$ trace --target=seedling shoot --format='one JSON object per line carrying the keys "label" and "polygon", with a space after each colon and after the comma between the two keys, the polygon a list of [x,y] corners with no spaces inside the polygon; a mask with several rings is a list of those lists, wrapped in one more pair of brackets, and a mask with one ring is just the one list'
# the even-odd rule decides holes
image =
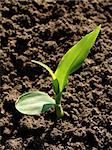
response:
{"label": "seedling shoot", "polygon": [[65,55],[64,55],[59,63],[57,68],[55,72],[54,72],[46,65],[41,62],[34,60],[31,62],[39,65],[45,68],[51,74],[52,78],[52,82],[54,93],[54,99],[52,98],[46,93],[38,91],[27,92],[21,95],[16,102],[15,106],[18,111],[24,114],[32,115],[36,115],[41,113],[44,112],[48,111],[51,107],[55,107],[57,117],[59,118],[63,117],[64,113],[61,103],[61,99],[63,90],[67,84],[69,75],[73,73],[80,68],[80,67],[88,55],[90,51],[90,50],[95,42],[98,35],[101,29],[101,26],[97,26],[96,29],[85,36],[76,44],[71,48],[69,49]]}

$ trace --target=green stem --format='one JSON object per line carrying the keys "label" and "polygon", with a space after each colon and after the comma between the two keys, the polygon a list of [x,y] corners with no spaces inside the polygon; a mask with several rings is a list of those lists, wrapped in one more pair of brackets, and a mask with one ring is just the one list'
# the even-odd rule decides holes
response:
{"label": "green stem", "polygon": [[63,107],[62,109],[61,102],[61,97],[62,93],[57,94],[59,95],[56,95],[55,101],[56,99],[56,105],[55,105],[57,117],[60,118],[64,116]]}
{"label": "green stem", "polygon": [[57,105],[56,103],[56,107],[54,108],[56,108],[56,112],[57,118],[60,118],[64,116],[64,112],[62,107],[60,103],[60,106],[59,104]]}

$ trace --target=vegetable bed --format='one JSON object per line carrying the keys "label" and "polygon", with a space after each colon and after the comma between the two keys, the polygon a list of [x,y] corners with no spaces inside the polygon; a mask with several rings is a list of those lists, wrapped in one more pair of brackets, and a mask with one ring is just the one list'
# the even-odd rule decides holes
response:
{"label": "vegetable bed", "polygon": [[[0,82],[0,94],[1,92],[0,101],[1,110],[0,115],[1,115],[0,124],[0,138],[1,142],[0,149],[3,150],[78,150],[112,150],[112,104],[111,100],[112,94],[112,56],[112,42],[111,38],[112,34],[112,18],[111,14],[112,8],[112,4],[111,0],[75,0],[77,1],[67,0],[64,1],[60,0],[42,0],[6,0],[1,1],[1,6],[0,6],[2,17],[0,29],[1,29],[0,69],[0,73],[1,77]],[[33,116],[24,115],[17,111],[15,107],[15,103],[17,99],[22,93],[37,90],[48,93],[52,98],[54,94],[52,88],[52,78],[46,70],[37,65],[32,63],[31,60],[37,60],[49,66],[54,72],[56,69],[63,55],[84,36],[93,30],[97,26],[101,24],[101,31],[87,58],[79,70],[69,76],[69,81],[62,94],[62,105],[64,112],[64,116],[58,120],[54,108],[50,109],[48,112]]]}

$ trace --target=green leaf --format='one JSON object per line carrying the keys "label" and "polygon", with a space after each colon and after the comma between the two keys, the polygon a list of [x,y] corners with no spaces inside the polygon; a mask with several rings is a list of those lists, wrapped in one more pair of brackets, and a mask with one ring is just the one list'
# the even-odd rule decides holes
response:
{"label": "green leaf", "polygon": [[88,54],[96,39],[100,31],[101,27],[102,26],[98,26],[95,30],[85,36],[75,45],[70,49],[69,50],[63,57],[60,62],[55,73],[55,75],[59,83],[60,91],[61,92],[64,88],[67,83],[69,74],[70,74],[77,70],[81,65],[84,61]]}
{"label": "green leaf", "polygon": [[18,99],[15,105],[16,109],[20,112],[24,114],[32,115],[36,115],[42,113],[40,112],[45,112],[49,110],[49,108],[50,108],[55,105],[55,100],[53,99],[47,94],[43,92],[37,91],[33,91],[31,92],[27,92],[21,95]]}
{"label": "green leaf", "polygon": [[35,63],[45,68],[51,75],[54,81],[56,78],[56,77],[52,70],[49,68],[51,67],[49,67],[45,64],[44,64],[41,62],[33,60],[30,61],[34,63]]}
{"label": "green leaf", "polygon": [[56,95],[59,93],[59,84],[57,79],[55,79],[54,81],[53,79],[52,86],[53,84],[53,89]]}
{"label": "green leaf", "polygon": [[45,64],[44,64],[41,62],[33,60],[30,61],[34,63],[35,63],[45,68],[51,75],[53,79],[53,83],[52,81],[54,92],[57,93],[58,93],[59,89],[59,85],[58,80],[57,80],[55,75],[51,69]]}

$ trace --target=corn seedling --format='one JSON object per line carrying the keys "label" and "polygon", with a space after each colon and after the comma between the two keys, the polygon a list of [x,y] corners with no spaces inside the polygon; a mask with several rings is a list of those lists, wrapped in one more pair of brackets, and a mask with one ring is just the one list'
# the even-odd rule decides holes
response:
{"label": "corn seedling", "polygon": [[62,117],[64,114],[64,112],[61,103],[61,99],[63,90],[67,84],[68,82],[68,76],[74,72],[78,69],[79,69],[81,65],[84,61],[90,51],[90,50],[95,42],[98,35],[101,29],[101,26],[97,26],[96,29],[85,36],[76,44],[71,48],[67,51],[67,52],[62,58],[58,65],[57,69],[56,69],[55,73],[46,65],[41,62],[34,60],[31,62],[39,65],[43,67],[51,74],[52,78],[52,82],[54,93],[54,99],[52,98],[46,93],[38,91],[27,92],[21,95],[16,102],[15,106],[17,110],[24,114],[32,115],[36,115],[41,113],[44,112],[48,111],[51,107],[55,107],[56,113],[58,118]]}

